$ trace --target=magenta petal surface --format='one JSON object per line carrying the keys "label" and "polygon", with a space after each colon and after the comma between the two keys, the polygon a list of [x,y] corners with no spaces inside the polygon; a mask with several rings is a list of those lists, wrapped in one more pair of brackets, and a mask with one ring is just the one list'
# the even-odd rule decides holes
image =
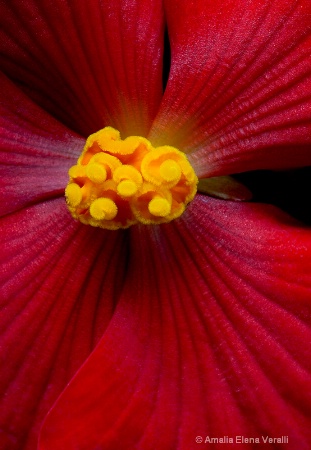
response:
{"label": "magenta petal surface", "polygon": [[3,266],[0,275],[0,310],[1,363],[0,380],[0,449],[33,450],[37,448],[38,435],[43,419],[60,393],[90,353],[102,335],[113,314],[119,295],[124,274],[127,251],[127,235],[118,232],[110,233],[80,225],[73,221],[68,212],[63,198],[29,206],[0,220],[1,231],[0,252]]}
{"label": "magenta petal surface", "polygon": [[77,0],[69,2],[65,0],[30,0],[24,1],[15,0],[8,2],[1,2],[0,9],[1,24],[0,41],[0,52],[2,56],[0,66],[8,76],[21,85],[25,91],[43,107],[72,129],[86,136],[108,125],[116,127],[124,134],[146,134],[154,117],[159,104],[162,92],[163,14],[162,3],[157,0],[135,0],[130,2],[121,0],[103,2],[99,0]]}
{"label": "magenta petal surface", "polygon": [[21,208],[26,205],[57,196],[64,196],[64,189],[68,180],[68,168],[74,164],[84,145],[84,140],[61,124],[37,106],[4,76],[0,75],[1,90],[0,95],[0,185],[2,197],[0,204],[0,215],[8,214]]}
{"label": "magenta petal surface", "polygon": [[166,0],[165,7],[172,52],[172,62],[168,83],[160,109],[149,136],[156,142],[172,144],[186,151],[199,177],[229,174],[256,169],[269,169],[295,167],[311,164],[311,23],[311,4],[309,0],[247,0],[211,1],[199,0],[195,2]]}
{"label": "magenta petal surface", "polygon": [[[266,449],[308,450],[311,443],[309,414],[311,409],[310,386],[311,379],[310,346],[311,335],[310,316],[311,284],[311,232],[300,227],[287,216],[273,207],[223,202],[199,196],[191,205],[185,215],[175,223],[158,227],[133,229],[128,276],[114,315],[100,343],[63,393],[47,417],[41,433],[40,450],[73,449],[85,450],[94,449],[188,450],[197,449],[196,436],[215,437],[243,435],[247,437],[289,436],[289,444],[265,444]],[[229,448],[240,448],[241,444],[232,444]]]}

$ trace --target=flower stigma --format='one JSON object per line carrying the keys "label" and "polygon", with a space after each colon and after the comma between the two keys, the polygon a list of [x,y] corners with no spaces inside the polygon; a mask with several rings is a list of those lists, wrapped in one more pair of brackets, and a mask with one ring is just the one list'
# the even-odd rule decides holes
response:
{"label": "flower stigma", "polygon": [[70,179],[65,191],[67,206],[72,216],[84,224],[111,230],[128,227],[134,224],[140,223],[148,225],[165,223],[177,218],[183,213],[188,203],[193,200],[197,190],[198,179],[185,154],[173,147],[167,145],[155,148],[147,139],[139,136],[131,136],[121,140],[119,131],[111,127],[107,127],[89,136],[77,164],[68,169]]}

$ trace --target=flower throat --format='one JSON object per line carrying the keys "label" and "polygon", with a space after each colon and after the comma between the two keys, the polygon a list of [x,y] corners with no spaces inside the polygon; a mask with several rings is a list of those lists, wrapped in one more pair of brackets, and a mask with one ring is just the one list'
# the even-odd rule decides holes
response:
{"label": "flower throat", "polygon": [[170,146],[153,147],[147,139],[137,136],[131,136],[122,141],[118,131],[109,126],[95,133],[90,135],[76,165],[72,166],[69,171],[70,179],[65,191],[66,199],[69,210],[74,218],[85,224],[112,230],[128,227],[136,223],[149,224],[158,224],[168,222],[180,216],[184,211],[187,204],[194,198],[197,188],[198,179],[185,154]]}

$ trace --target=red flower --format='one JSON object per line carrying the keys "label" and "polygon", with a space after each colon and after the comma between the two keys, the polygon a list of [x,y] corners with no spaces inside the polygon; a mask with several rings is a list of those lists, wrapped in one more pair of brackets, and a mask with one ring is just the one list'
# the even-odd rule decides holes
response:
{"label": "red flower", "polygon": [[[198,194],[181,218],[168,224],[156,226],[135,226],[125,231],[103,231],[74,222],[66,208],[63,194],[70,166],[75,163],[87,135],[107,125],[118,128],[123,136],[138,134],[148,137],[155,145],[171,144],[186,152],[199,178],[265,168],[278,169],[310,165],[311,114],[311,5],[309,0],[195,0],[147,0],[119,1],[11,0],[0,4],[2,61],[1,98],[2,217],[1,250],[4,263],[1,273],[1,431],[0,444],[3,449],[35,449],[41,425],[40,450],[142,449],[191,450],[217,439],[220,449],[232,438],[231,448],[255,448],[279,448],[301,450],[310,448],[311,233],[277,208],[261,204],[226,202]],[[164,26],[168,28],[172,52],[169,80],[163,96],[161,87]]]}

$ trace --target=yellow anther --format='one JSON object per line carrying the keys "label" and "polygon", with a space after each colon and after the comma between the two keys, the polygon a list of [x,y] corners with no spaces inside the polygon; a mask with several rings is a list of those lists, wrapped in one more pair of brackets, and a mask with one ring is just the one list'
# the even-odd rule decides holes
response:
{"label": "yellow anther", "polygon": [[82,200],[82,192],[79,186],[75,183],[71,183],[69,184],[68,184],[65,191],[65,195],[67,200],[67,202],[70,206],[75,207],[79,205]]}
{"label": "yellow anther", "polygon": [[143,181],[141,173],[135,168],[133,166],[129,165],[121,165],[123,166],[117,168],[114,173],[113,177],[114,181],[118,183],[123,180],[132,180],[133,182],[139,186],[141,186]]}
{"label": "yellow anther", "polygon": [[105,168],[105,167],[100,164],[96,163],[89,163],[86,167],[86,174],[88,178],[92,181],[97,184],[103,183],[106,180],[107,176],[107,172]]}
{"label": "yellow anther", "polygon": [[108,151],[116,155],[125,155],[133,153],[139,145],[141,137],[131,136],[123,140],[121,140],[119,131],[114,129],[111,127],[107,127],[103,129],[92,135],[88,138],[87,144],[92,145],[95,141],[103,151]]}
{"label": "yellow anther", "polygon": [[119,167],[122,165],[118,158],[107,153],[101,152],[99,152],[92,156],[89,162],[89,164],[98,163],[104,166],[105,166],[107,170],[108,168],[113,172]]}
{"label": "yellow anther", "polygon": [[171,208],[171,204],[165,199],[160,197],[156,197],[149,202],[148,207],[149,212],[153,215],[159,217],[165,217],[170,214]]}
{"label": "yellow anther", "polygon": [[84,150],[85,150],[93,146],[94,143],[100,145],[98,146],[103,147],[105,141],[106,142],[113,141],[117,141],[121,139],[120,136],[120,132],[117,130],[111,127],[104,127],[106,128],[100,130],[97,132],[90,135],[87,140],[86,143]]}
{"label": "yellow anther", "polygon": [[132,136],[127,138],[123,141],[111,141],[108,143],[106,143],[106,147],[108,147],[111,152],[115,154],[124,155],[132,154],[137,148],[139,145],[139,138],[134,136]]}
{"label": "yellow anther", "polygon": [[90,208],[90,213],[93,218],[97,220],[111,220],[115,218],[117,214],[118,210],[117,206],[116,205],[111,199],[107,198],[98,198],[91,203]]}
{"label": "yellow anther", "polygon": [[133,181],[129,180],[123,180],[118,184],[117,189],[118,194],[122,197],[130,197],[136,194],[138,190],[138,186]]}
{"label": "yellow anther", "polygon": [[131,136],[122,141],[119,131],[108,127],[90,136],[76,165],[69,170],[70,181],[66,189],[66,196],[68,207],[73,217],[85,224],[110,229],[126,228],[135,223],[150,224],[159,224],[171,221],[181,215],[189,202],[193,199],[196,192],[198,180],[195,173],[185,155],[176,148],[169,146],[154,148],[148,140],[139,136]]}
{"label": "yellow anther", "polygon": [[141,164],[141,171],[144,178],[148,181],[159,186],[164,183],[167,187],[171,187],[178,183],[179,180],[182,175],[187,179],[189,178],[189,173],[194,174],[194,184],[197,184],[197,178],[192,168],[185,155],[181,152],[173,147],[167,146],[163,146],[155,149],[146,155]]}
{"label": "yellow anther", "polygon": [[86,173],[85,166],[79,165],[73,165],[69,170],[69,176],[72,178],[82,178],[86,176]]}
{"label": "yellow anther", "polygon": [[181,169],[179,165],[174,160],[170,159],[168,159],[161,164],[159,170],[161,176],[164,180],[168,182],[172,182],[172,181],[176,183],[178,182],[181,176]]}

